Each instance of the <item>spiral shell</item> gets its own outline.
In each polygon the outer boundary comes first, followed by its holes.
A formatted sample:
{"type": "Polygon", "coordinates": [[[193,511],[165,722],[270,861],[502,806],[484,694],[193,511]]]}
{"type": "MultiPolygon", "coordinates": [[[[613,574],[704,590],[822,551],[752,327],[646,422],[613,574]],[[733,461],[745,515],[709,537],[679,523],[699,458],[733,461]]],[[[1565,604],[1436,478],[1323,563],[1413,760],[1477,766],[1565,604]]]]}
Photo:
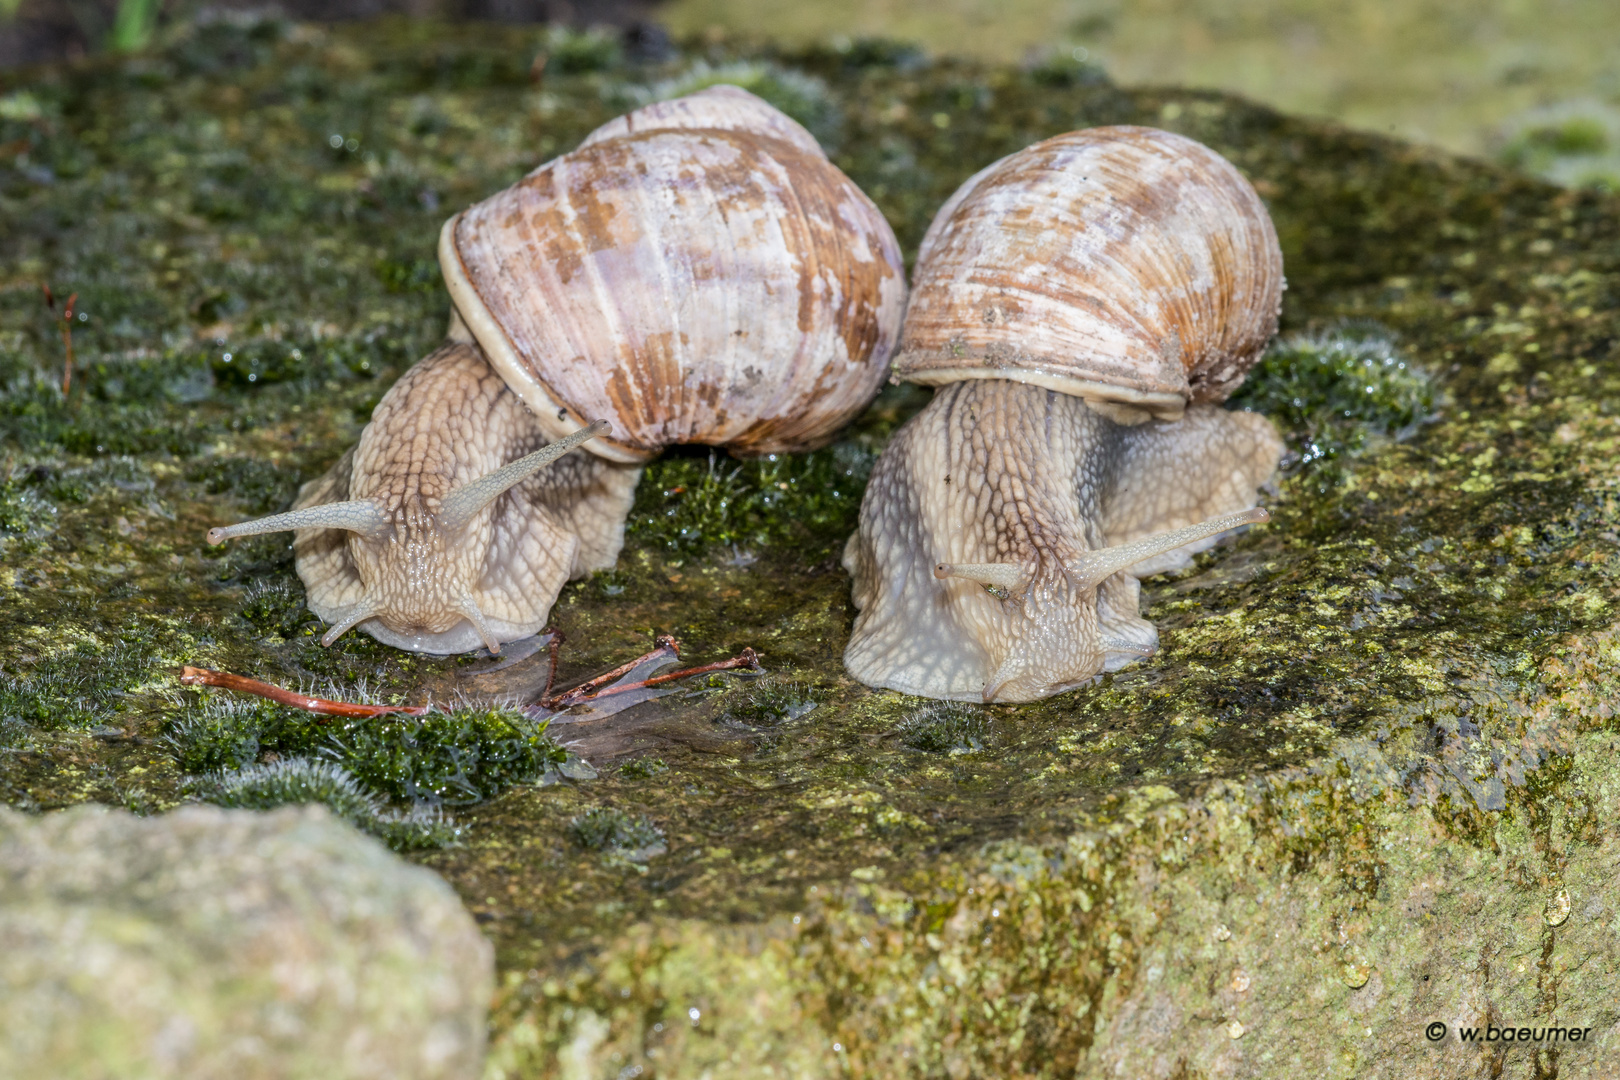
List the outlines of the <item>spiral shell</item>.
{"type": "Polygon", "coordinates": [[[440,263],[451,297],[468,330],[553,440],[601,417],[613,423],[612,433],[586,448],[611,460],[637,463],[676,443],[707,443],[750,455],[808,449],[824,443],[870,401],[885,377],[905,302],[903,265],[895,235],[872,202],[827,159],[807,130],[736,86],[718,86],[682,99],[647,106],[602,126],[573,151],[537,168],[518,183],[448,220],[440,236],[440,263]]]}
{"type": "Polygon", "coordinates": [[[983,377],[1028,382],[1094,401],[1122,403],[1166,419],[1179,416],[1188,402],[1223,401],[1240,383],[1276,329],[1283,285],[1281,249],[1268,214],[1255,190],[1227,160],[1183,135],[1122,125],[1062,134],[1002,159],[967,180],[937,214],[920,249],[895,377],[929,385],[983,377]]]}

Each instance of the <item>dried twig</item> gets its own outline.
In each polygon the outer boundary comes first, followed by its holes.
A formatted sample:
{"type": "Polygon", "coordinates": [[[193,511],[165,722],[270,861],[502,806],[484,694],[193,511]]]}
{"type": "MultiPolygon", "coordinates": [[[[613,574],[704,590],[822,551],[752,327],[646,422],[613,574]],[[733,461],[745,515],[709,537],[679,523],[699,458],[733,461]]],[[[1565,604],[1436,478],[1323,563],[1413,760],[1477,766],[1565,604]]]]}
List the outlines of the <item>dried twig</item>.
{"type": "Polygon", "coordinates": [[[563,633],[555,627],[548,627],[542,630],[542,634],[552,634],[549,645],[549,669],[546,683],[540,699],[544,700],[550,696],[555,681],[558,668],[560,647],[566,641],[563,633]]]}
{"type": "Polygon", "coordinates": [[[286,705],[316,714],[353,718],[366,718],[391,714],[422,715],[430,711],[432,706],[390,706],[343,702],[305,695],[247,677],[211,669],[184,666],[180,670],[180,682],[184,685],[212,686],[255,695],[286,705]]]}
{"type": "MultiPolygon", "coordinates": [[[[65,351],[65,361],[62,388],[64,399],[69,394],[74,362],[72,340],[71,335],[74,305],[77,299],[76,291],[66,301],[62,318],[62,334],[65,351]]],[[[41,284],[47,306],[54,314],[55,306],[54,295],[47,283],[41,284]]]]}
{"type": "MultiPolygon", "coordinates": [[[[614,683],[643,665],[679,659],[679,642],[671,635],[660,635],[652,651],[559,694],[552,696],[562,635],[554,629],[550,649],[550,673],[538,706],[553,713],[573,706],[658,686],[697,675],[742,668],[759,669],[758,655],[752,648],[745,648],[738,656],[629,682],[614,683]]],[[[183,666],[178,677],[183,685],[216,687],[251,694],[315,714],[353,718],[368,718],[393,714],[422,715],[430,711],[433,706],[389,706],[336,701],[295,692],[252,678],[211,669],[183,666]]]]}
{"type": "Polygon", "coordinates": [[[554,711],[560,711],[575,705],[648,688],[693,676],[717,671],[743,668],[758,669],[758,656],[752,648],[746,648],[736,657],[616,685],[607,685],[649,662],[664,658],[675,660],[679,658],[679,643],[672,635],[660,635],[654,650],[554,697],[549,696],[550,684],[540,702],[541,707],[554,711]]]}

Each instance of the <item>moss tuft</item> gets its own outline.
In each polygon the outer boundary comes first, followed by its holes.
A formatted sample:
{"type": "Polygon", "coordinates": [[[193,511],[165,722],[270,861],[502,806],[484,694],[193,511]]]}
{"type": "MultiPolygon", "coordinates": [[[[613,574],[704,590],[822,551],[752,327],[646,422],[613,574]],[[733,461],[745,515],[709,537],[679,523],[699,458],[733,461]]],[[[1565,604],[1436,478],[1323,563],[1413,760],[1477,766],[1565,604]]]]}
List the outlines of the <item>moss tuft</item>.
{"type": "Polygon", "coordinates": [[[156,658],[150,642],[136,640],[106,648],[87,641],[30,665],[19,675],[0,676],[0,716],[20,720],[42,730],[82,730],[108,723],[117,711],[120,698],[150,677],[150,669],[156,658]]]}
{"type": "Polygon", "coordinates": [[[876,458],[873,454],[849,442],[808,455],[773,455],[741,462],[715,450],[703,456],[668,455],[647,466],[627,526],[626,535],[674,554],[699,555],[728,547],[737,560],[751,559],[753,548],[790,543],[807,546],[811,552],[832,550],[854,528],[865,483],[876,458]]]}
{"type": "Polygon", "coordinates": [[[665,852],[664,834],[644,815],[634,816],[616,808],[596,807],[570,820],[567,829],[568,836],[577,846],[634,862],[642,862],[665,852]]]}
{"type": "Polygon", "coordinates": [[[1406,439],[1434,414],[1435,392],[1431,376],[1398,349],[1393,336],[1380,327],[1354,322],[1329,332],[1288,336],[1275,341],[1232,400],[1234,405],[1264,413],[1281,426],[1297,467],[1306,468],[1360,453],[1379,441],[1406,439]]]}
{"type": "Polygon", "coordinates": [[[768,675],[731,690],[723,716],[728,721],[755,727],[768,727],[802,718],[815,710],[819,702],[816,690],[806,682],[768,675]]]}
{"type": "Polygon", "coordinates": [[[311,633],[320,620],[308,609],[303,589],[283,580],[260,581],[249,587],[244,595],[240,611],[243,618],[262,634],[291,638],[308,628],[311,633]]]}
{"type": "Polygon", "coordinates": [[[619,775],[625,779],[636,780],[645,780],[669,771],[669,767],[663,759],[643,757],[634,759],[623,764],[619,769],[619,775]]]}
{"type": "Polygon", "coordinates": [[[30,741],[31,730],[28,724],[16,717],[0,715],[0,750],[15,750],[27,746],[30,741]]]}
{"type": "MultiPolygon", "coordinates": [[[[554,781],[570,757],[546,733],[546,723],[533,721],[513,709],[490,706],[477,706],[419,716],[396,716],[358,721],[334,722],[324,734],[324,745],[362,780],[400,799],[433,799],[452,805],[465,805],[491,798],[515,785],[554,781]]],[[[307,737],[308,724],[299,734],[307,737]]]]}
{"type": "Polygon", "coordinates": [[[254,513],[265,514],[279,510],[289,505],[300,481],[295,470],[259,458],[230,456],[200,459],[187,469],[186,479],[194,483],[200,483],[209,494],[229,496],[235,503],[254,513]]]}
{"type": "Polygon", "coordinates": [[[557,25],[546,32],[542,45],[545,73],[551,75],[579,75],[610,70],[623,62],[623,51],[618,37],[607,30],[598,28],[578,29],[557,25]]]}
{"type": "Polygon", "coordinates": [[[375,795],[364,789],[348,771],[334,762],[292,758],[236,770],[227,769],[191,780],[184,789],[193,797],[225,807],[266,810],[289,804],[321,803],[337,815],[380,838],[397,850],[442,847],[457,840],[462,830],[437,807],[419,804],[404,812],[388,809],[375,795]]]}
{"type": "Polygon", "coordinates": [[[56,514],[56,508],[35,490],[14,479],[0,480],[0,543],[16,538],[36,539],[51,530],[56,514]]]}
{"type": "Polygon", "coordinates": [[[952,702],[934,702],[912,711],[902,721],[897,729],[902,743],[912,749],[928,753],[957,755],[974,753],[984,750],[994,743],[993,730],[988,716],[983,710],[952,702]]]}
{"type": "MultiPolygon", "coordinates": [[[[267,702],[207,698],[170,723],[163,740],[177,763],[187,773],[244,768],[270,752],[282,756],[316,755],[340,764],[368,788],[402,800],[465,805],[493,797],[515,785],[556,782],[571,759],[545,732],[546,723],[533,721],[515,710],[492,706],[474,706],[413,716],[393,715],[359,719],[323,717],[267,702]]],[[[348,700],[365,700],[364,688],[326,687],[315,692],[348,700]]]]}

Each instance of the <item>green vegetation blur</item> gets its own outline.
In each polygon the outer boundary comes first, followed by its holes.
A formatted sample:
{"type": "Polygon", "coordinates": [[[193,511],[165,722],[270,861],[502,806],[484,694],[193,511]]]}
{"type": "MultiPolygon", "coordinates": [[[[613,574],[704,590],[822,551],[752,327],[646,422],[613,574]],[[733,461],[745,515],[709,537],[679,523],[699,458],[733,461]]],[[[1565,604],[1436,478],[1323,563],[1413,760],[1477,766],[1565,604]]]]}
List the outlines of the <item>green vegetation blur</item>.
{"type": "MultiPolygon", "coordinates": [[[[492,6],[479,0],[387,0],[358,4],[338,0],[333,5],[294,3],[288,10],[321,18],[380,11],[529,20],[565,15],[575,23],[658,21],[678,37],[768,38],[789,46],[852,43],[875,38],[914,43],[931,53],[1034,66],[1059,58],[1095,64],[1122,86],[1172,85],[1233,91],[1293,114],[1319,116],[1459,153],[1485,157],[1568,186],[1620,189],[1620,5],[1610,0],[1136,0],[708,0],[529,0],[492,6]]],[[[196,16],[204,7],[188,0],[0,0],[0,37],[56,6],[59,29],[95,50],[137,52],[153,46],[169,26],[196,16]]],[[[0,40],[0,64],[18,61],[7,50],[0,40]]]]}
{"type": "Polygon", "coordinates": [[[931,52],[1035,64],[1057,52],[1096,63],[1121,85],[1177,85],[1233,91],[1290,113],[1318,116],[1471,155],[1489,157],[1565,184],[1620,187],[1620,5],[1611,0],[1132,0],[690,0],[672,0],[657,15],[677,35],[719,33],[769,36],[790,44],[879,36],[915,41],[931,52]]]}

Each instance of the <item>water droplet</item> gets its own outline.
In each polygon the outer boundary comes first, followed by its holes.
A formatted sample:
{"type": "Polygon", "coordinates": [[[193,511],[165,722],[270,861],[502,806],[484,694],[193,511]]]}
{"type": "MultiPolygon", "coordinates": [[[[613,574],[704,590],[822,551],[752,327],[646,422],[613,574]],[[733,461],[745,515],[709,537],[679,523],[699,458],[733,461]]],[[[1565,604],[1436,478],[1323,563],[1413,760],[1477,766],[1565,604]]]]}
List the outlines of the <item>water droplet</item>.
{"type": "Polygon", "coordinates": [[[1544,914],[1544,919],[1548,926],[1555,927],[1562,925],[1569,917],[1571,910],[1571,900],[1566,889],[1561,889],[1548,901],[1544,914]]]}

